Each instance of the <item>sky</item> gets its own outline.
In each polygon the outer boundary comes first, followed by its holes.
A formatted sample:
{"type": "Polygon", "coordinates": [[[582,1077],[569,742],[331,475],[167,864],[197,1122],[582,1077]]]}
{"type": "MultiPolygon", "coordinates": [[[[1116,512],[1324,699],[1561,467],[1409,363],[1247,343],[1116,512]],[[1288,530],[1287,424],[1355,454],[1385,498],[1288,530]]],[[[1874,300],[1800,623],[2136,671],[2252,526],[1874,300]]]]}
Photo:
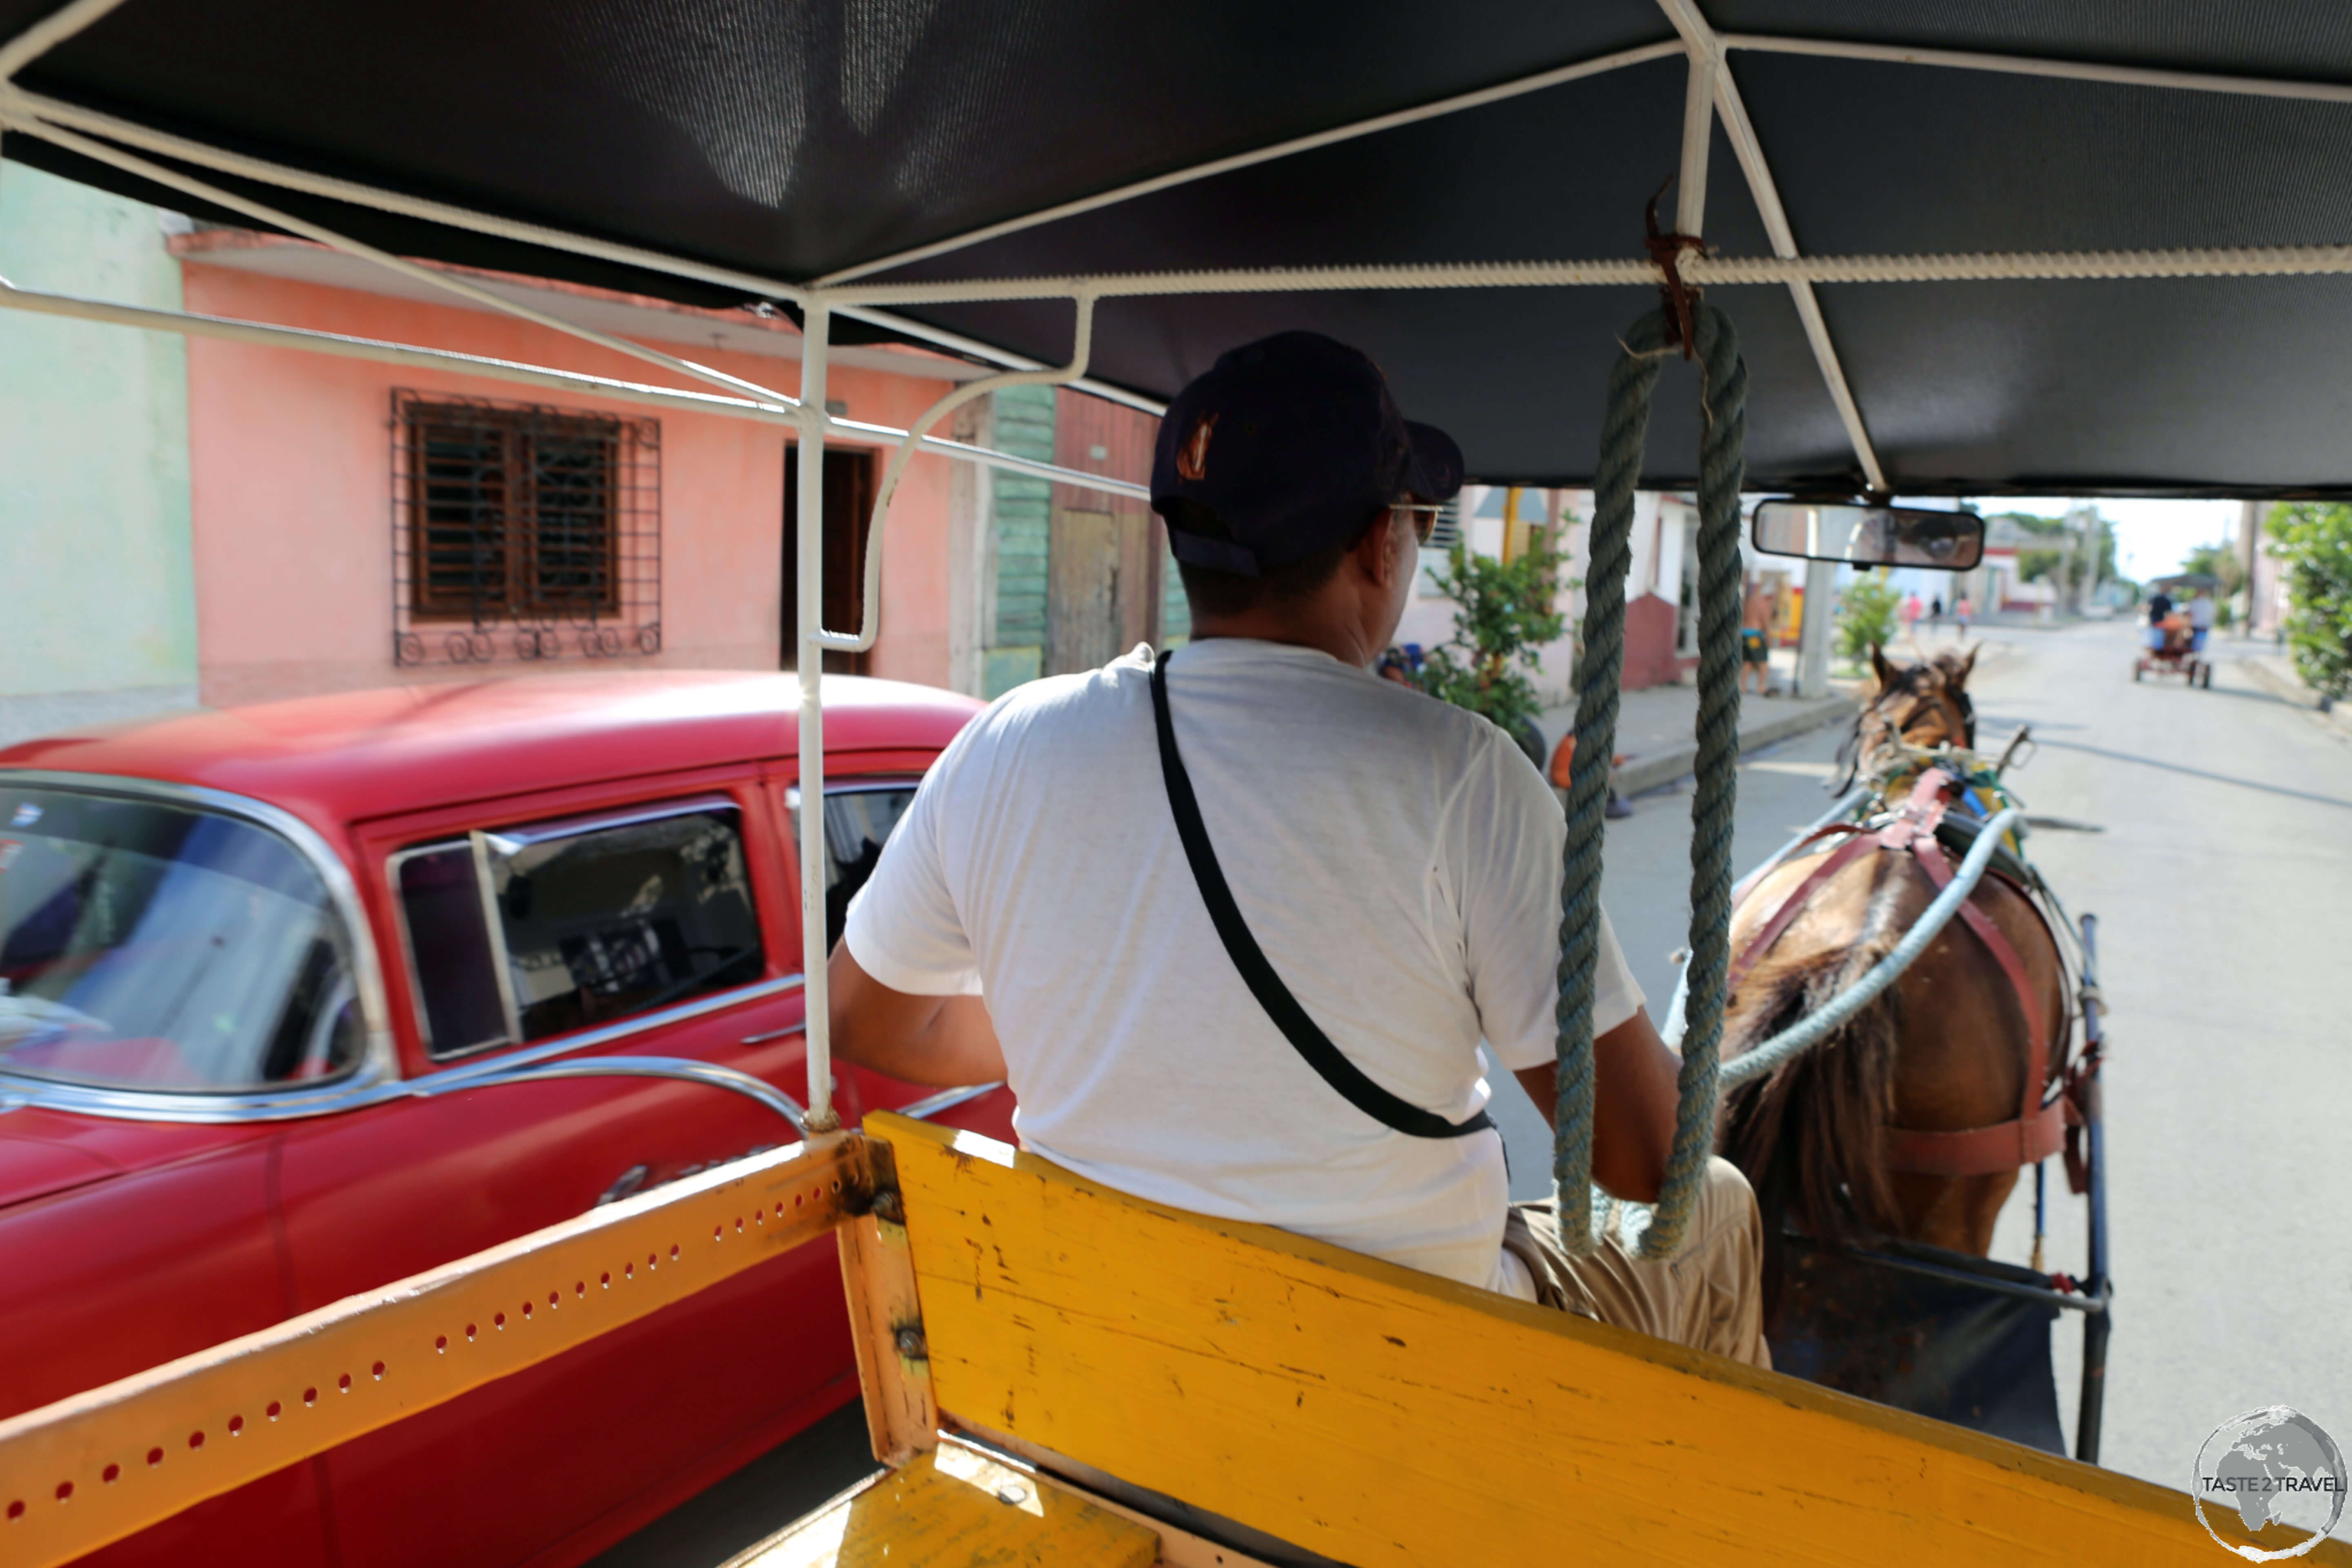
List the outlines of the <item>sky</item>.
{"type": "Polygon", "coordinates": [[[2237,500],[2183,500],[2116,498],[1978,498],[1970,503],[1985,515],[2011,511],[2054,518],[2062,516],[2069,507],[2088,500],[2116,528],[2120,574],[2140,583],[2180,570],[2185,552],[2200,544],[2220,542],[2232,531],[2242,506],[2237,500]]]}

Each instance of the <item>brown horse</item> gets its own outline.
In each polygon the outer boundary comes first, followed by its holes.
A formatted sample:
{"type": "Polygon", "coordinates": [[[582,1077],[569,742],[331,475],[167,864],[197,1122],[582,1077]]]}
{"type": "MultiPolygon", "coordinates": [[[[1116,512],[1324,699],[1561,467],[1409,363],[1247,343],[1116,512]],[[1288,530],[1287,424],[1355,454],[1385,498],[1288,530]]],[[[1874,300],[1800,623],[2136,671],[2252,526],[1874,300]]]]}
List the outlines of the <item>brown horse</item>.
{"type": "MultiPolygon", "coordinates": [[[[1890,988],[1803,1055],[1726,1095],[1722,1152],[1744,1169],[1770,1212],[1779,1207],[1812,1236],[1849,1238],[1888,1235],[1981,1256],[1989,1252],[1995,1218],[2018,1180],[2017,1169],[1957,1177],[1895,1170],[1888,1160],[1892,1130],[1953,1131],[1990,1126],[2018,1116],[2031,1033],[2021,995],[1980,936],[1956,918],[1890,988]]],[[[1871,970],[1911,928],[1937,889],[1914,855],[1876,849],[1852,861],[1818,889],[1739,983],[1727,1005],[1722,1055],[1728,1061],[1813,1011],[1871,970]]],[[[1899,669],[1873,649],[1879,689],[1858,721],[1851,754],[1864,776],[1879,780],[1887,805],[1898,804],[1921,766],[1897,744],[1974,746],[1974,717],[1965,689],[1976,654],[1940,653],[1930,662],[1899,669]]],[[[1988,874],[1971,894],[2022,961],[2031,994],[2046,1016],[2051,1059],[2037,1082],[2063,1063],[2069,1022],[2063,967],[2050,931],[2026,895],[2007,879],[1988,874]]],[[[1835,847],[1832,842],[1779,865],[1747,891],[1733,914],[1730,948],[1735,957],[1835,847]]]]}

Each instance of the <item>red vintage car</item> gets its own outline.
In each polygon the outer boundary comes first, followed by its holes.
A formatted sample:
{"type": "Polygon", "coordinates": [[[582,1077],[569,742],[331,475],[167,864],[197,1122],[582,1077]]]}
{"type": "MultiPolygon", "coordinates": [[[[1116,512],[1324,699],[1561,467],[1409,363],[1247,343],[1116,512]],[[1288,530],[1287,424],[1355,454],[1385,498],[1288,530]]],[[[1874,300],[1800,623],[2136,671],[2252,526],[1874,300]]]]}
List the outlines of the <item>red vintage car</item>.
{"type": "MultiPolygon", "coordinates": [[[[793,1141],[804,1094],[794,774],[796,689],[790,676],[647,673],[531,678],[362,692],[197,714],[16,745],[0,762],[0,1416],[40,1405],[499,1243],[714,1163],[793,1141]]],[[[834,1250],[803,1247],[552,1362],[210,1501],[90,1561],[265,1565],[578,1563],[857,1394],[834,1250]]],[[[826,682],[831,920],[835,928],[925,770],[979,705],[944,692],[880,680],[826,682]]],[[[940,1094],[843,1068],[836,1101],[847,1121],[879,1106],[1006,1135],[1011,1105],[1003,1089],[940,1094]]]]}

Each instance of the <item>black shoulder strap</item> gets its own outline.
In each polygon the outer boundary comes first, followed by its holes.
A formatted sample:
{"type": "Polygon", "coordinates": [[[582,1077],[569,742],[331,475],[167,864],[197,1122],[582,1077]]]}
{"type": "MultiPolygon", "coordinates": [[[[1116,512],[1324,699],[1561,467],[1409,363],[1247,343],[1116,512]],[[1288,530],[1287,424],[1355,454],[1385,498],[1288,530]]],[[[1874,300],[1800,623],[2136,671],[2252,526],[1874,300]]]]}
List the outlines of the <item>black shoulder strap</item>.
{"type": "Polygon", "coordinates": [[[1454,1138],[1494,1127],[1485,1110],[1457,1125],[1408,1102],[1377,1084],[1347,1058],[1304,1011],[1259,948],[1235,904],[1208,837],[1190,780],[1177,748],[1166,689],[1167,652],[1160,654],[1151,675],[1151,691],[1165,785],[1182,846],[1214,927],[1248,988],[1286,1038],[1330,1087],[1357,1108],[1399,1133],[1425,1138],[1454,1138]]]}

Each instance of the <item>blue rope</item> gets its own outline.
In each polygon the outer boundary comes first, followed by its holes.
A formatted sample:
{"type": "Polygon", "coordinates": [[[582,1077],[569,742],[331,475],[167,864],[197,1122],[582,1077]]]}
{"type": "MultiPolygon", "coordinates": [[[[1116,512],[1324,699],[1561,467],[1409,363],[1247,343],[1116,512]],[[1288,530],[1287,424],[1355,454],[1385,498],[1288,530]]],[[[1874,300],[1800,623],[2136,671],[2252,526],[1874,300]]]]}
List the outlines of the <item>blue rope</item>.
{"type": "MultiPolygon", "coordinates": [[[[1738,546],[1747,380],[1735,331],[1718,310],[1696,305],[1695,344],[1705,379],[1698,545],[1701,647],[1692,861],[1688,1028],[1683,1045],[1676,1130],[1667,1175],[1640,1247],[1643,1258],[1668,1258],[1680,1246],[1712,1152],[1728,945],[1732,836],[1738,754],[1740,561],[1738,546]]],[[[1666,314],[1655,310],[1633,325],[1611,374],[1596,478],[1587,605],[1563,866],[1554,1177],[1562,1240],[1573,1251],[1588,1254],[1598,1247],[1591,1175],[1594,1109],[1591,975],[1598,953],[1604,815],[1619,699],[1631,528],[1654,388],[1668,346],[1666,314]]]]}

